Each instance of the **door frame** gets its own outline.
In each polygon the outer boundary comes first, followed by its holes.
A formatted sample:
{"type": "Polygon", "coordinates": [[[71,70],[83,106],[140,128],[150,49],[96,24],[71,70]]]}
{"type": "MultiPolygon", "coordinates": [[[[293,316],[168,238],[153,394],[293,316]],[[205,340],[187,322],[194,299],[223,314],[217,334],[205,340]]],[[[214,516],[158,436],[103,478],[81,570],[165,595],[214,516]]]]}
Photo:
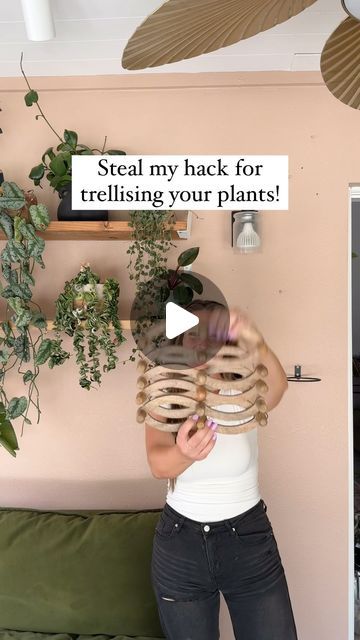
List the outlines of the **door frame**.
{"type": "Polygon", "coordinates": [[[353,202],[360,202],[360,184],[350,183],[349,188],[348,234],[348,485],[349,489],[348,494],[348,568],[349,583],[348,586],[349,636],[349,640],[354,640],[355,627],[354,622],[355,609],[354,604],[354,520],[353,516],[354,512],[354,479],[353,426],[353,387],[352,364],[353,347],[352,342],[352,329],[353,325],[352,320],[352,206],[353,202]]]}

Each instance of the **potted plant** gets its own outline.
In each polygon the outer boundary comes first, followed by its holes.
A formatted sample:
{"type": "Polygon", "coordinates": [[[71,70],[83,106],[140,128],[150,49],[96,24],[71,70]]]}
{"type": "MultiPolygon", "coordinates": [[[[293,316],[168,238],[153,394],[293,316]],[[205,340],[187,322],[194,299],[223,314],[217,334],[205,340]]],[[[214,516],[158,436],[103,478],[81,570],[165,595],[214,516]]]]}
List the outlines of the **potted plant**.
{"type": "Polygon", "coordinates": [[[6,244],[1,253],[1,271],[0,294],[6,303],[6,318],[0,324],[0,443],[15,457],[18,446],[11,420],[22,416],[24,423],[31,424],[28,414],[31,404],[37,408],[37,423],[40,419],[39,392],[37,381],[41,365],[47,363],[50,368],[63,363],[70,355],[61,348],[61,338],[51,339],[44,337],[47,330],[46,319],[39,306],[32,299],[35,280],[33,273],[36,265],[45,268],[42,256],[45,245],[44,240],[38,235],[38,231],[44,231],[50,222],[47,208],[41,204],[34,204],[34,196],[29,196],[15,182],[3,182],[0,189],[0,226],[6,237],[6,244]],[[5,384],[8,371],[16,367],[22,378],[22,382],[27,386],[27,394],[9,398],[6,391],[5,384]],[[35,330],[38,334],[37,338],[32,334],[35,330]]]}
{"type": "MultiPolygon", "coordinates": [[[[133,336],[138,343],[144,337],[154,321],[154,314],[163,317],[166,302],[173,301],[178,304],[188,304],[193,298],[194,291],[202,294],[202,284],[199,279],[182,269],[192,264],[199,253],[199,247],[194,247],[182,252],[178,258],[176,269],[169,269],[167,265],[169,248],[176,246],[171,240],[171,231],[174,220],[173,212],[151,211],[130,211],[131,242],[127,252],[130,256],[128,267],[130,280],[135,280],[136,293],[132,311],[132,319],[134,323],[133,336]]],[[[136,352],[140,350],[134,347],[130,360],[134,361],[136,352]]]]}
{"type": "Polygon", "coordinates": [[[115,349],[125,340],[118,317],[119,282],[113,278],[109,278],[100,284],[100,277],[90,269],[90,264],[81,265],[79,273],[70,281],[66,281],[64,289],[56,301],[56,314],[54,326],[57,336],[61,330],[73,338],[73,344],[76,355],[76,361],[79,366],[80,378],[79,382],[80,386],[90,391],[93,382],[101,385],[102,373],[115,368],[118,360],[115,349]],[[106,358],[106,362],[101,369],[100,359],[101,351],[106,358]],[[111,338],[111,324],[116,338],[111,338]]]}
{"type": "Polygon", "coordinates": [[[77,132],[68,129],[64,130],[63,136],[59,135],[46,117],[39,103],[37,91],[32,89],[23,69],[22,62],[23,53],[21,55],[20,68],[29,90],[24,97],[25,103],[28,107],[36,105],[39,112],[35,119],[43,118],[60,143],[55,147],[49,147],[42,156],[41,162],[32,168],[29,175],[35,185],[41,187],[41,181],[45,176],[53,190],[58,192],[61,201],[58,207],[57,214],[58,220],[76,221],[83,220],[108,220],[108,211],[100,210],[85,211],[72,209],[71,200],[71,163],[73,155],[94,155],[98,154],[113,155],[125,155],[125,151],[114,149],[105,150],[106,142],[106,136],[102,149],[93,148],[79,143],[77,132]]]}

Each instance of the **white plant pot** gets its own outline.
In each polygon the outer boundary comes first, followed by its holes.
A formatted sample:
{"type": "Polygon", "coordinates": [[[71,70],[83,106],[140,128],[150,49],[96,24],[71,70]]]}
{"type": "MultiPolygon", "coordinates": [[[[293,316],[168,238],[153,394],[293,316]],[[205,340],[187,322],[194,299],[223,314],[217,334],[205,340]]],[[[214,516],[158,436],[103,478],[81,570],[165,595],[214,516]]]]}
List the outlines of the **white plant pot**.
{"type": "MultiPolygon", "coordinates": [[[[104,285],[103,283],[99,283],[97,284],[87,284],[82,286],[82,291],[87,292],[94,291],[94,289],[96,290],[96,294],[100,303],[104,298],[104,285]]],[[[81,296],[81,293],[79,296],[74,299],[74,306],[75,308],[79,308],[84,307],[84,301],[81,296]]],[[[102,305],[100,304],[100,309],[102,305]]]]}

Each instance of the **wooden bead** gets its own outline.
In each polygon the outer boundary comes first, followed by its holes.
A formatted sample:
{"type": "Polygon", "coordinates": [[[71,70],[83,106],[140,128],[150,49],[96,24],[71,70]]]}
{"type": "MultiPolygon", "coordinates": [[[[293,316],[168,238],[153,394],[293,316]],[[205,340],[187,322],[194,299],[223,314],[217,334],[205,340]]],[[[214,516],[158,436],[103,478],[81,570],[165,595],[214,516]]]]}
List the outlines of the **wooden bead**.
{"type": "Polygon", "coordinates": [[[260,364],[256,366],[256,372],[262,377],[266,377],[268,374],[268,370],[264,365],[260,364]]]}
{"type": "Polygon", "coordinates": [[[199,385],[203,385],[206,383],[206,379],[207,377],[205,373],[201,372],[199,372],[196,376],[196,381],[199,385]]]}
{"type": "Polygon", "coordinates": [[[203,386],[199,387],[197,387],[196,392],[196,400],[201,401],[205,401],[207,392],[205,387],[203,386]]]}
{"type": "Polygon", "coordinates": [[[267,384],[262,380],[258,380],[255,385],[256,390],[261,394],[263,394],[267,392],[268,390],[269,389],[267,384]]]}
{"type": "Polygon", "coordinates": [[[202,415],[198,420],[196,424],[197,424],[197,428],[200,429],[204,428],[206,420],[206,415],[202,415]]]}
{"type": "Polygon", "coordinates": [[[144,376],[140,376],[137,381],[137,387],[141,389],[144,389],[146,387],[147,383],[147,381],[145,377],[144,376]]]}
{"type": "Polygon", "coordinates": [[[142,423],[145,421],[146,417],[146,411],[142,409],[139,409],[137,412],[136,419],[138,423],[142,423]]]}
{"type": "Polygon", "coordinates": [[[138,393],[136,397],[136,402],[138,405],[142,405],[147,399],[147,395],[142,391],[138,393]]]}
{"type": "Polygon", "coordinates": [[[258,412],[255,416],[256,421],[257,421],[260,426],[266,426],[267,424],[267,414],[265,413],[258,412]]]}
{"type": "Polygon", "coordinates": [[[255,402],[255,405],[257,409],[262,412],[266,412],[267,408],[267,406],[263,398],[259,397],[258,397],[255,402]]]}
{"type": "Polygon", "coordinates": [[[137,370],[141,373],[145,373],[145,372],[147,368],[147,364],[144,360],[140,359],[137,364],[137,370]]]}

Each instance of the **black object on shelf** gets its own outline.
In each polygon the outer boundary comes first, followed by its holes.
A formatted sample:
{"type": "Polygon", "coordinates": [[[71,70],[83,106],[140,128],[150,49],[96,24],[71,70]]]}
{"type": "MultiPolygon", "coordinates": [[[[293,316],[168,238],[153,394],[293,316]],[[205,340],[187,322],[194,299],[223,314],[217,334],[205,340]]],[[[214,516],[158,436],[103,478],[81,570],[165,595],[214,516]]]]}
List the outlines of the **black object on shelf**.
{"type": "Polygon", "coordinates": [[[108,221],[109,217],[107,210],[92,210],[88,211],[84,210],[78,210],[72,209],[71,189],[71,185],[68,185],[59,189],[59,194],[61,201],[57,210],[57,219],[60,221],[108,221]]]}
{"type": "Polygon", "coordinates": [[[3,172],[0,168],[0,187],[1,185],[4,181],[4,179],[5,181],[3,172]]]}
{"type": "Polygon", "coordinates": [[[294,371],[294,375],[292,376],[287,376],[287,380],[293,382],[314,382],[321,381],[321,379],[316,377],[312,377],[302,376],[301,373],[301,366],[299,365],[295,365],[294,371]]]}

